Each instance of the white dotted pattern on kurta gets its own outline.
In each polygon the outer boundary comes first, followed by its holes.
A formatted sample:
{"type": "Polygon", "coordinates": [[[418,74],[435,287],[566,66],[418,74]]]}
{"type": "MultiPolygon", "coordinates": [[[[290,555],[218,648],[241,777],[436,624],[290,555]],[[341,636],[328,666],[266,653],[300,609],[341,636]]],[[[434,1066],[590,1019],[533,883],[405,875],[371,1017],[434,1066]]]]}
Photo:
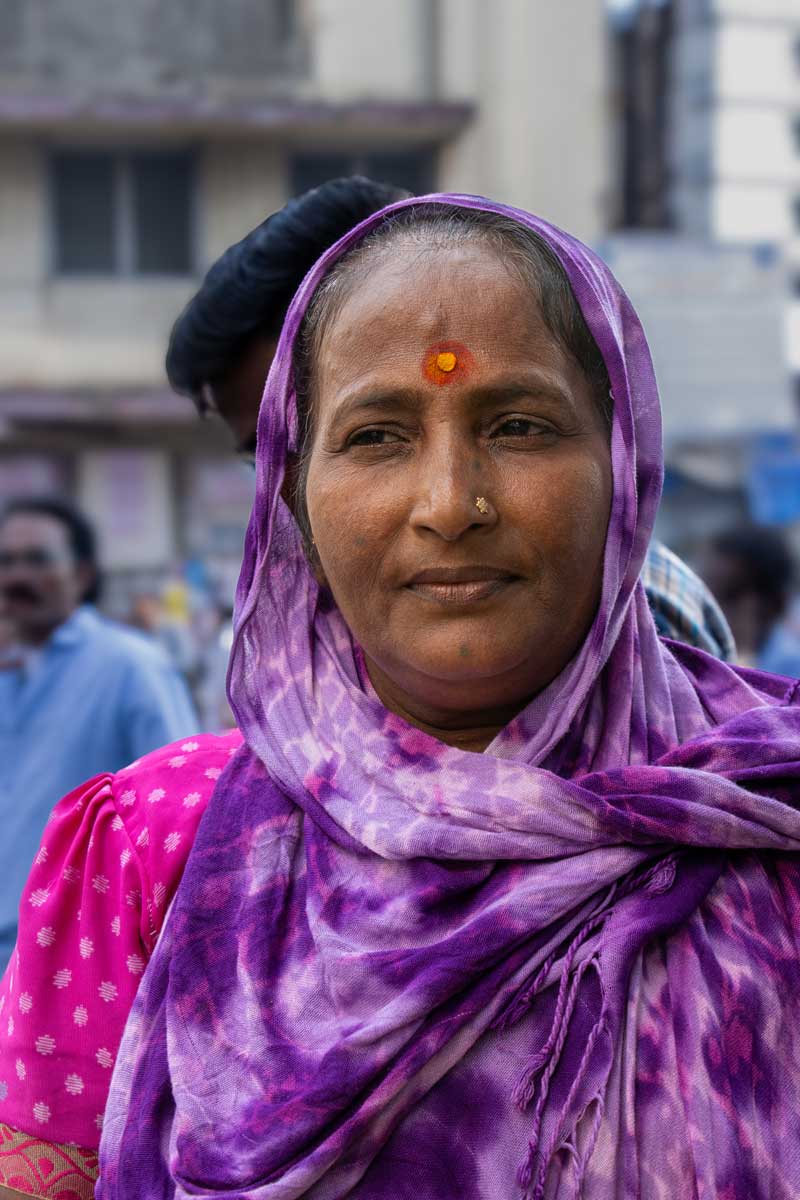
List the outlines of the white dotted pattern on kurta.
{"type": "Polygon", "coordinates": [[[98,1146],[110,1077],[126,1018],[217,778],[242,741],[236,731],[221,737],[203,734],[150,755],[115,776],[101,776],[67,796],[54,808],[21,901],[18,945],[0,985],[0,1011],[10,1014],[0,1027],[0,1121],[49,1142],[73,1142],[90,1149],[98,1146]]]}

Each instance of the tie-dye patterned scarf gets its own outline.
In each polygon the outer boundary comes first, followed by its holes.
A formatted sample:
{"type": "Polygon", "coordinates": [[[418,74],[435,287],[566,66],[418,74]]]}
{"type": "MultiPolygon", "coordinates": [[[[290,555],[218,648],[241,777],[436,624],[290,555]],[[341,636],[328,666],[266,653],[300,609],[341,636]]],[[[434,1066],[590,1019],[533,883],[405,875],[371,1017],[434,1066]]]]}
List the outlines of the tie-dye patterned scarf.
{"type": "Polygon", "coordinates": [[[734,670],[698,652],[658,641],[638,577],[661,489],[658,397],[645,338],[630,305],[601,261],[572,238],[525,213],[466,196],[433,198],[506,213],[539,232],[558,254],[608,367],[615,403],[612,448],[614,491],[599,612],[583,647],[565,671],[479,755],[444,746],[386,711],[361,676],[353,642],[337,611],[319,594],[279,491],[296,427],[291,369],[293,343],[310,296],[325,271],[381,214],[346,237],[310,272],[290,310],[259,418],[257,490],[240,583],[230,692],[247,744],[220,780],[123,1041],[104,1128],[98,1196],[121,1200],[225,1195],[244,1200],[500,1200],[505,1197],[781,1200],[800,1195],[800,984],[799,791],[800,712],[787,681],[734,670]]]}

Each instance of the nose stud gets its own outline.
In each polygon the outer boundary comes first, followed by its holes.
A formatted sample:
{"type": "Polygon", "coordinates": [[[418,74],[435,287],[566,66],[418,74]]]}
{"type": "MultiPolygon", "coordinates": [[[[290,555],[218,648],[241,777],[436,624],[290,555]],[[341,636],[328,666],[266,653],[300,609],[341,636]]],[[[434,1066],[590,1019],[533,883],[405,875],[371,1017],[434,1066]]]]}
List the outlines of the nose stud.
{"type": "Polygon", "coordinates": [[[482,515],[488,514],[489,510],[489,506],[486,500],[482,495],[475,498],[475,506],[482,515]]]}

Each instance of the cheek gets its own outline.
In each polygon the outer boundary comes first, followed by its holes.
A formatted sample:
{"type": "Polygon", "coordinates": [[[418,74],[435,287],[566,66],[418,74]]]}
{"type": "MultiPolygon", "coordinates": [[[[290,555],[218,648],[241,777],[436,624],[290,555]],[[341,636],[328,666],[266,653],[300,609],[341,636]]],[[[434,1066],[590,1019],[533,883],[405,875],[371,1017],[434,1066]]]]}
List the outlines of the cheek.
{"type": "Polygon", "coordinates": [[[52,573],[43,577],[41,582],[43,591],[46,591],[48,595],[55,597],[60,597],[63,595],[68,595],[74,587],[73,581],[71,576],[64,574],[56,573],[52,573]]]}
{"type": "Polygon", "coordinates": [[[602,558],[605,547],[613,491],[610,463],[593,460],[584,465],[572,483],[564,506],[571,515],[572,533],[572,543],[582,553],[593,554],[596,558],[602,558]]]}
{"type": "Polygon", "coordinates": [[[610,514],[613,488],[610,461],[593,459],[583,465],[570,485],[570,502],[575,514],[574,519],[582,528],[587,541],[598,541],[604,546],[610,514]]]}
{"type": "Polygon", "coordinates": [[[325,577],[338,600],[364,591],[377,574],[397,523],[397,507],[390,491],[367,484],[345,467],[337,465],[315,466],[312,458],[306,486],[306,500],[312,533],[325,577]]]}
{"type": "Polygon", "coordinates": [[[547,558],[558,573],[575,575],[578,580],[595,578],[597,564],[602,560],[611,505],[612,485],[610,461],[607,454],[577,453],[533,471],[522,472],[510,490],[515,522],[520,533],[529,539],[533,552],[547,558]]]}

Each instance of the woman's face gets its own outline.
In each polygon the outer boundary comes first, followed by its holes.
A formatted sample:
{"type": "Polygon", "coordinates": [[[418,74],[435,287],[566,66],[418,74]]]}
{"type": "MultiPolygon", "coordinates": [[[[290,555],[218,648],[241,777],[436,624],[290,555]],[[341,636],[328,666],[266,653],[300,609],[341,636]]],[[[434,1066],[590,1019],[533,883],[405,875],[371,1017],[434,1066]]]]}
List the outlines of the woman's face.
{"type": "Polygon", "coordinates": [[[406,712],[436,713],[441,720],[518,706],[549,683],[575,654],[591,624],[600,596],[604,545],[612,492],[609,437],[583,374],[546,328],[534,298],[490,250],[478,245],[376,257],[329,324],[319,348],[314,391],[314,430],[307,480],[307,506],[321,568],[340,610],[363,650],[378,693],[395,695],[406,712]]]}

